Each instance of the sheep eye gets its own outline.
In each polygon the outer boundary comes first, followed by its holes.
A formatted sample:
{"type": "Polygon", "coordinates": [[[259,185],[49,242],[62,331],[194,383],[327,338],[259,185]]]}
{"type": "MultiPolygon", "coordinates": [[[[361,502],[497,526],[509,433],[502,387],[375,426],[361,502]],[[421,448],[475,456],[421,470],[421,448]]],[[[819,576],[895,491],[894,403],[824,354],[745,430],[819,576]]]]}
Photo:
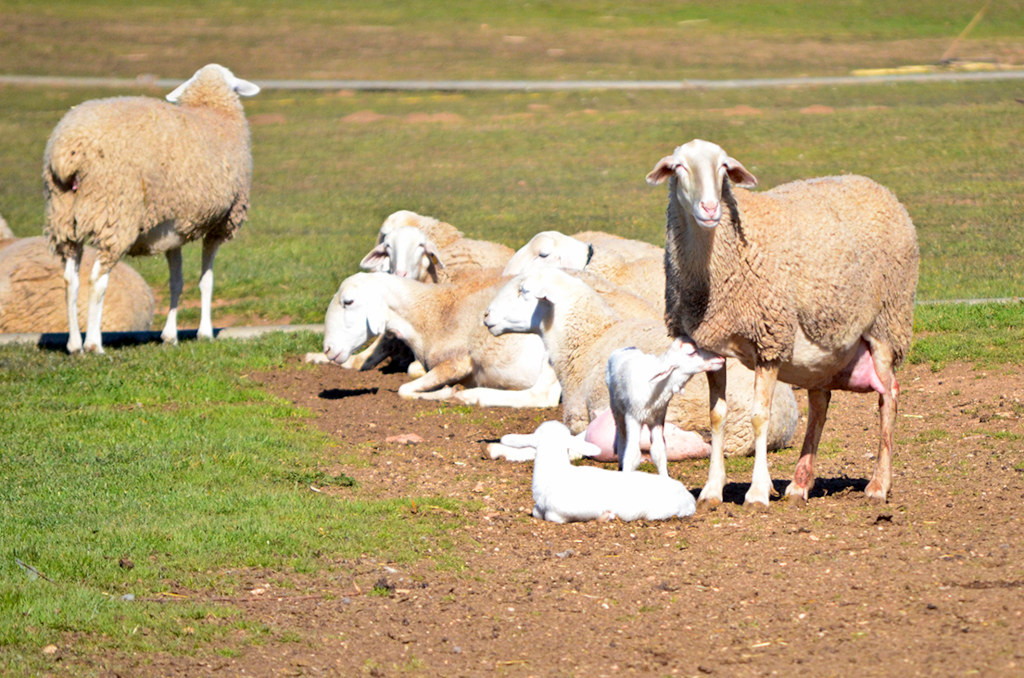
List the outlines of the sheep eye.
{"type": "Polygon", "coordinates": [[[352,299],[346,299],[342,300],[342,306],[345,307],[349,307],[352,305],[353,301],[352,299]]]}

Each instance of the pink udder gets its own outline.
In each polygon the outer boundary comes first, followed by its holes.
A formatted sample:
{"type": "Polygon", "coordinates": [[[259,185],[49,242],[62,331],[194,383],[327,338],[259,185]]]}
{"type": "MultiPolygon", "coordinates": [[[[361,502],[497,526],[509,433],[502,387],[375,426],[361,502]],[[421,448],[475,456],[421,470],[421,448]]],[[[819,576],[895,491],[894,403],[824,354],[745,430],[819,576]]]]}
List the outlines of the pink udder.
{"type": "Polygon", "coordinates": [[[833,378],[830,387],[834,389],[847,390],[857,392],[868,392],[873,390],[883,395],[885,389],[875,369],[874,362],[866,342],[862,340],[853,359],[843,370],[833,378]]]}
{"type": "MultiPolygon", "coordinates": [[[[710,454],[710,447],[699,434],[667,423],[665,429],[667,459],[671,461],[696,458],[707,458],[710,454]]],[[[604,409],[589,424],[585,434],[585,440],[600,447],[602,453],[591,458],[597,461],[610,462],[617,462],[618,458],[614,451],[615,425],[610,409],[604,409]]],[[[650,431],[646,425],[641,430],[641,448],[645,453],[642,458],[649,462],[649,457],[646,453],[650,448],[650,431]]]]}

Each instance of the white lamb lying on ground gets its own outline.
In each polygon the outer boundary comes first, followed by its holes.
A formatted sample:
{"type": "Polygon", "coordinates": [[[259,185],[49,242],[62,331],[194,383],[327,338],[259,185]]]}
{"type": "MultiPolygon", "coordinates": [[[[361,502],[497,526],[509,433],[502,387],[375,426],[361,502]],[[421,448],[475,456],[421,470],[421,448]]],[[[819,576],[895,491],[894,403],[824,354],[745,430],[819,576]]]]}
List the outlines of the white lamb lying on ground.
{"type": "Polygon", "coordinates": [[[667,449],[664,429],[667,409],[671,398],[685,387],[690,378],[699,373],[721,369],[725,363],[724,358],[699,349],[687,339],[676,338],[669,349],[660,355],[652,355],[634,347],[617,349],[609,356],[606,372],[610,408],[615,422],[615,452],[618,458],[620,471],[635,471],[641,462],[641,429],[645,426],[650,430],[650,456],[661,476],[667,476],[667,449]]]}
{"type": "Polygon", "coordinates": [[[534,503],[533,516],[557,523],[594,520],[605,521],[617,518],[626,522],[639,519],[656,520],[693,515],[695,511],[695,499],[682,483],[669,477],[647,473],[625,473],[596,467],[572,465],[569,458],[569,449],[575,442],[567,427],[559,422],[549,421],[538,427],[539,440],[534,465],[532,488],[534,503]]]}

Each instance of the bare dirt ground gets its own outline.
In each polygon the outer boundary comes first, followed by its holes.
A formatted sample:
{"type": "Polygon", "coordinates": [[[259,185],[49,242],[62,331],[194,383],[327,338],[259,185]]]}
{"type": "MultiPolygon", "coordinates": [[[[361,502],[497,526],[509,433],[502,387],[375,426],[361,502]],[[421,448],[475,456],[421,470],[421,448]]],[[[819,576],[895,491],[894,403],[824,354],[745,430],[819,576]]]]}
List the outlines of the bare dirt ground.
{"type": "MultiPolygon", "coordinates": [[[[297,359],[282,371],[254,376],[270,391],[316,413],[313,423],[364,458],[366,466],[336,468],[358,479],[358,488],[329,491],[391,497],[444,496],[463,501],[465,526],[451,535],[464,569],[440,568],[429,560],[410,566],[364,558],[345,563],[340,577],[301,580],[271,572],[256,573],[234,603],[249,620],[270,626],[271,640],[196,657],[126,657],[104,662],[105,675],[295,675],[596,676],[611,675],[758,676],[800,672],[815,675],[989,676],[1024,675],[1024,534],[1020,515],[1024,489],[1024,380],[1018,367],[982,371],[958,363],[934,372],[924,365],[904,368],[894,488],[888,505],[869,504],[861,492],[870,473],[877,432],[874,396],[836,393],[823,437],[816,492],[804,507],[775,500],[766,512],[742,508],[750,462],[731,460],[725,505],[687,519],[658,522],[550,524],[531,518],[531,466],[487,459],[482,446],[506,432],[532,430],[541,420],[560,417],[559,410],[466,410],[397,398],[404,375],[302,366],[297,359]],[[402,445],[387,438],[416,433],[423,442],[402,445]]],[[[706,462],[674,462],[669,471],[696,492],[704,481],[706,462]]],[[[770,455],[777,490],[783,490],[797,458],[796,448],[770,455]]]]}

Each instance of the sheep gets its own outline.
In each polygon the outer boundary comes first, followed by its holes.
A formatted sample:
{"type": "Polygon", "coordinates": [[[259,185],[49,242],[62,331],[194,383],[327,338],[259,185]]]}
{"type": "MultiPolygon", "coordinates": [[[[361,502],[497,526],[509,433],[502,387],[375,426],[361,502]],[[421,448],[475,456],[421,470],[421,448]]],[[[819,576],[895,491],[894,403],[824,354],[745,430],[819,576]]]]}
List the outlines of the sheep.
{"type": "MultiPolygon", "coordinates": [[[[880,445],[874,472],[865,490],[869,499],[885,503],[891,487],[893,438],[899,388],[894,372],[909,350],[919,256],[915,229],[905,208],[888,189],[867,178],[853,175],[795,181],[758,194],[732,187],[755,187],[757,179],[717,144],[695,139],[658,161],[646,180],[653,185],[669,180],[666,234],[666,323],[672,336],[688,335],[702,348],[738,359],[755,371],[753,429],[756,437],[755,466],[745,504],[767,506],[772,485],[767,462],[765,420],[772,415],[774,386],[778,380],[808,389],[809,409],[807,430],[792,482],[785,497],[805,502],[814,484],[814,461],[832,389],[879,393],[880,445]]],[[[722,396],[727,384],[726,373],[708,372],[713,452],[707,481],[699,500],[710,506],[720,504],[726,476],[723,460],[723,426],[728,408],[722,396]]]]}
{"type": "Polygon", "coordinates": [[[466,276],[458,282],[431,284],[379,272],[355,274],[344,280],[329,305],[325,319],[324,353],[329,360],[340,364],[371,337],[389,331],[408,345],[415,356],[428,370],[423,376],[406,383],[399,388],[399,395],[407,398],[440,399],[452,398],[459,402],[489,406],[547,407],[557,405],[560,394],[559,384],[545,357],[543,343],[536,337],[492,337],[480,323],[483,310],[503,281],[497,270],[466,276]],[[477,387],[455,392],[455,383],[477,387]]]}
{"type": "Polygon", "coordinates": [[[584,240],[555,231],[544,231],[537,234],[514,254],[505,266],[504,274],[513,276],[543,267],[554,266],[572,271],[585,271],[602,277],[644,298],[662,314],[664,310],[664,276],[663,251],[655,246],[610,235],[593,233],[579,234],[591,238],[584,240]]]}
{"type": "Polygon", "coordinates": [[[0,216],[0,240],[4,240],[16,238],[14,234],[2,216],[0,216]]]}
{"type": "Polygon", "coordinates": [[[664,432],[666,414],[670,399],[684,387],[691,377],[700,372],[718,370],[724,366],[724,358],[698,349],[690,341],[680,338],[674,340],[668,350],[657,356],[646,353],[634,347],[621,348],[614,351],[609,357],[606,370],[606,383],[609,394],[610,407],[615,423],[615,451],[621,471],[635,471],[641,462],[640,432],[644,425],[650,430],[650,455],[660,475],[668,475],[666,443],[664,432]]]}
{"type": "Polygon", "coordinates": [[[500,243],[465,238],[459,230],[447,223],[406,210],[401,210],[390,215],[380,227],[377,245],[361,260],[360,267],[369,271],[388,271],[394,274],[419,280],[446,281],[463,270],[476,271],[504,266],[513,253],[512,249],[500,243]]]}
{"type": "MultiPolygon", "coordinates": [[[[0,241],[0,332],[7,333],[31,332],[67,332],[67,319],[61,306],[65,291],[60,260],[50,250],[46,239],[42,237],[25,238],[0,241]]],[[[115,331],[148,331],[153,323],[154,299],[152,291],[144,279],[124,262],[118,262],[110,272],[106,321],[108,329],[115,331]]],[[[83,259],[86,265],[92,265],[99,253],[93,248],[84,247],[83,259]]],[[[82,294],[88,294],[88,284],[82,294]]]]}
{"type": "MultiPolygon", "coordinates": [[[[496,295],[484,315],[484,323],[493,334],[530,332],[541,336],[562,389],[563,421],[574,434],[586,431],[588,440],[598,443],[606,453],[600,459],[614,460],[614,421],[609,410],[608,394],[604,381],[608,357],[618,348],[634,346],[651,353],[660,353],[669,348],[671,340],[666,334],[662,320],[656,317],[623,318],[595,290],[577,276],[557,268],[547,268],[518,276],[507,283],[496,295]]],[[[666,432],[671,437],[668,453],[671,460],[687,456],[708,456],[707,448],[702,438],[693,432],[706,420],[701,413],[707,411],[707,394],[702,381],[692,381],[669,405],[666,432]]],[[[784,446],[795,430],[797,415],[796,401],[789,387],[780,384],[775,395],[779,405],[768,425],[772,447],[784,446]]],[[[747,426],[731,426],[727,432],[731,450],[742,454],[752,450],[752,436],[747,426]]],[[[751,383],[752,373],[735,361],[727,361],[726,370],[733,374],[736,385],[751,383]]],[[[731,405],[744,412],[750,408],[750,395],[739,386],[730,391],[731,405]]]]}
{"type": "Polygon", "coordinates": [[[682,483],[667,476],[644,473],[626,473],[590,466],[575,466],[569,462],[569,448],[574,442],[567,428],[559,422],[550,421],[541,424],[538,430],[541,441],[537,449],[532,478],[533,517],[557,523],[594,520],[605,521],[617,519],[628,521],[640,519],[655,520],[691,516],[696,510],[693,496],[682,483]]]}
{"type": "Polygon", "coordinates": [[[198,337],[212,339],[211,303],[214,259],[220,244],[234,236],[247,218],[252,171],[249,130],[238,95],[251,96],[260,91],[256,84],[237,78],[225,67],[210,63],[165,97],[168,103],[145,97],[119,97],[86,101],[67,112],[52,132],[45,147],[43,167],[46,225],[43,232],[64,264],[69,331],[68,352],[92,351],[102,353],[101,318],[110,269],[125,255],[165,254],[169,269],[170,304],[161,339],[172,344],[177,341],[177,308],[182,287],[181,248],[187,242],[202,238],[201,309],[198,337]],[[92,270],[86,336],[83,345],[76,313],[82,246],[87,239],[100,251],[92,270]]]}

